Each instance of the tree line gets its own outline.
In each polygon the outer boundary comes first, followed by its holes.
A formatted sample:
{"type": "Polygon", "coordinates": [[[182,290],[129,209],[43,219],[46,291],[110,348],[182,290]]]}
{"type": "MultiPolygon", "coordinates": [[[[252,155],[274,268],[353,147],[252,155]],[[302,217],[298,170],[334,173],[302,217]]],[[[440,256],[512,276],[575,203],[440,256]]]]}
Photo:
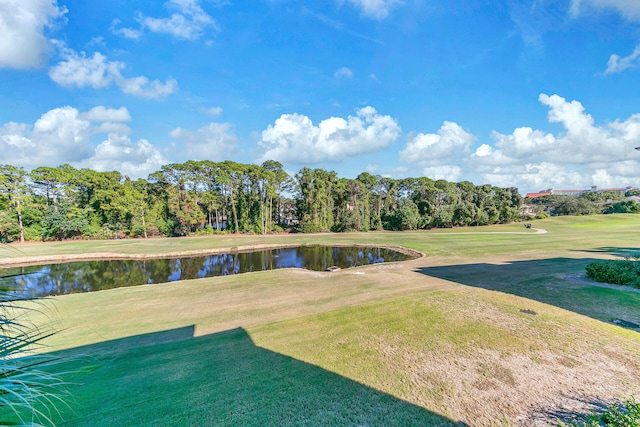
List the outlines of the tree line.
{"type": "Polygon", "coordinates": [[[549,214],[561,216],[568,215],[583,215],[600,214],[623,213],[640,213],[640,203],[627,199],[627,197],[634,196],[640,196],[640,190],[636,189],[630,189],[624,193],[617,191],[586,191],[578,196],[566,195],[555,195],[555,194],[543,196],[530,200],[526,200],[531,208],[535,209],[538,219],[549,215],[549,214]]]}
{"type": "Polygon", "coordinates": [[[522,200],[516,188],[501,188],[489,185],[475,185],[469,181],[451,182],[423,177],[417,178],[393,179],[363,172],[354,179],[340,178],[335,172],[322,169],[303,168],[293,176],[286,173],[279,162],[267,161],[260,165],[239,163],[231,161],[216,162],[205,160],[168,164],[144,179],[133,180],[116,171],[100,172],[89,169],[77,169],[67,164],[56,167],[38,167],[29,172],[11,165],[0,165],[0,241],[55,240],[82,238],[106,239],[111,238],[163,236],[183,236],[203,233],[252,233],[263,234],[291,229],[303,232],[337,231],[406,230],[507,223],[518,219],[522,200]]]}

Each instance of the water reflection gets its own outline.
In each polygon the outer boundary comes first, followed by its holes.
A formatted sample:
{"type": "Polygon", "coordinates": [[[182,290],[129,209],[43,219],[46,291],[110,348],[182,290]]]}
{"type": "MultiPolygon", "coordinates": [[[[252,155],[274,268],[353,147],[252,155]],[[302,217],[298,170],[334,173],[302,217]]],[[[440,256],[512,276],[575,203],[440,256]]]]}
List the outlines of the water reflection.
{"type": "Polygon", "coordinates": [[[304,247],[284,248],[241,253],[231,253],[194,257],[142,260],[123,260],[89,261],[0,269],[0,286],[9,286],[23,296],[35,297],[94,291],[120,287],[159,283],[215,276],[222,276],[249,272],[293,267],[319,271],[323,271],[332,266],[343,268],[386,262],[407,260],[411,256],[390,249],[367,247],[345,247],[305,246],[304,247]]]}

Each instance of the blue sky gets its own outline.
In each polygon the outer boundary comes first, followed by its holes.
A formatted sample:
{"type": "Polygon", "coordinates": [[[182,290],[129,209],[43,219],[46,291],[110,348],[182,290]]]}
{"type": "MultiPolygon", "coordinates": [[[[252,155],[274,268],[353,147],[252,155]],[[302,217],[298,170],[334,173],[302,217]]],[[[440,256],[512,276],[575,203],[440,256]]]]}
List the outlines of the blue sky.
{"type": "Polygon", "coordinates": [[[363,171],[395,178],[426,176],[431,178],[518,187],[522,193],[546,189],[640,186],[640,112],[640,1],[623,0],[326,0],[322,1],[284,0],[175,0],[163,1],[0,0],[0,162],[25,167],[70,165],[101,170],[118,170],[132,178],[145,177],[167,163],[204,159],[259,163],[267,159],[279,160],[292,175],[304,166],[334,170],[341,176],[353,178],[363,171]]]}

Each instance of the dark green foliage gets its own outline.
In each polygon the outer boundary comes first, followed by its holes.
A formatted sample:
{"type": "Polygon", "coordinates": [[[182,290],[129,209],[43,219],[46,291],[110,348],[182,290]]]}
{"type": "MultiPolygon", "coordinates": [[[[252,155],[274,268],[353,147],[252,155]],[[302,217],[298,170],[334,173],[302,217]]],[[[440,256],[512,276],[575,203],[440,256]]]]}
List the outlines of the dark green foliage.
{"type": "Polygon", "coordinates": [[[611,405],[602,413],[594,413],[589,416],[586,421],[582,422],[571,421],[568,425],[560,422],[557,426],[561,427],[635,427],[640,426],[640,404],[634,399],[629,399],[621,405],[611,405]]]}
{"type": "Polygon", "coordinates": [[[295,176],[298,183],[297,191],[298,195],[296,199],[297,205],[297,214],[300,221],[302,231],[306,233],[306,230],[321,231],[329,230],[334,224],[334,189],[337,185],[337,175],[334,171],[329,172],[322,169],[314,169],[304,168],[295,176]]]}
{"type": "Polygon", "coordinates": [[[587,265],[586,270],[587,275],[592,279],[596,281],[614,284],[627,285],[636,287],[640,287],[640,257],[630,257],[623,260],[607,260],[594,262],[587,265]]]}
{"type": "Polygon", "coordinates": [[[13,213],[8,210],[0,211],[0,243],[4,243],[13,241],[19,239],[20,231],[17,219],[13,213]]]}
{"type": "Polygon", "coordinates": [[[589,191],[582,194],[579,198],[580,198],[594,202],[605,202],[608,200],[620,200],[625,196],[619,192],[603,191],[602,192],[598,191],[589,191]]]}
{"type": "Polygon", "coordinates": [[[408,230],[413,230],[417,229],[420,223],[420,217],[418,208],[414,202],[409,199],[402,199],[399,203],[398,209],[392,214],[386,217],[386,228],[393,230],[397,230],[401,231],[408,230]]]}
{"type": "Polygon", "coordinates": [[[56,209],[52,207],[48,209],[47,213],[42,222],[45,229],[43,237],[46,239],[54,239],[59,240],[85,236],[90,234],[91,230],[87,211],[73,207],[67,204],[62,204],[56,209]]]}
{"type": "Polygon", "coordinates": [[[640,213],[640,204],[632,200],[624,200],[626,201],[621,201],[614,203],[606,209],[605,213],[609,214],[612,213],[640,213]]]}
{"type": "Polygon", "coordinates": [[[0,166],[0,193],[8,204],[8,211],[12,213],[17,221],[19,232],[18,238],[22,243],[25,240],[23,214],[24,208],[29,205],[32,199],[26,177],[26,173],[23,168],[18,168],[14,166],[5,164],[0,166]]]}
{"type": "MultiPolygon", "coordinates": [[[[20,239],[119,238],[125,237],[180,236],[217,232],[250,233],[269,233],[291,228],[304,232],[337,231],[406,230],[501,224],[532,218],[520,212],[523,199],[514,187],[502,188],[465,181],[457,183],[423,177],[396,180],[363,172],[354,179],[339,178],[333,170],[302,168],[292,179],[277,161],[265,161],[262,165],[244,164],[231,161],[215,162],[205,160],[165,165],[146,179],[133,181],[117,172],[100,172],[63,165],[56,168],[40,167],[27,174],[21,169],[6,164],[0,167],[0,242],[20,239]]],[[[555,215],[585,215],[603,212],[608,202],[607,213],[639,213],[640,204],[622,200],[619,192],[587,192],[578,197],[551,195],[530,200],[539,212],[547,209],[555,215]]]]}
{"type": "Polygon", "coordinates": [[[557,215],[588,215],[597,213],[601,213],[602,209],[598,204],[584,197],[564,196],[559,196],[561,197],[556,203],[553,209],[553,213],[557,215]]]}
{"type": "MultiPolygon", "coordinates": [[[[640,204],[630,200],[621,200],[625,197],[619,192],[609,192],[587,191],[579,196],[565,195],[553,195],[538,197],[529,201],[530,205],[535,205],[547,208],[555,215],[587,215],[601,213],[640,213],[640,204]]],[[[639,190],[631,190],[625,194],[628,196],[634,194],[639,190]]]]}
{"type": "Polygon", "coordinates": [[[424,177],[396,180],[363,172],[354,179],[339,178],[335,172],[322,169],[303,168],[292,178],[282,168],[280,162],[266,161],[261,165],[243,164],[231,161],[215,162],[205,160],[165,165],[146,179],[133,181],[117,172],[99,172],[87,169],[76,169],[69,165],[36,168],[30,174],[9,165],[0,166],[0,240],[97,238],[112,239],[128,237],[177,236],[218,232],[251,233],[268,233],[292,227],[304,232],[335,231],[407,230],[506,223],[519,220],[522,198],[515,188],[500,188],[487,185],[477,186],[468,181],[456,183],[424,177]],[[293,195],[289,200],[283,194],[293,195]]]}
{"type": "Polygon", "coordinates": [[[358,217],[358,213],[353,210],[346,209],[339,212],[339,213],[335,224],[331,227],[331,231],[337,232],[341,232],[360,231],[359,229],[361,225],[358,217]]]}

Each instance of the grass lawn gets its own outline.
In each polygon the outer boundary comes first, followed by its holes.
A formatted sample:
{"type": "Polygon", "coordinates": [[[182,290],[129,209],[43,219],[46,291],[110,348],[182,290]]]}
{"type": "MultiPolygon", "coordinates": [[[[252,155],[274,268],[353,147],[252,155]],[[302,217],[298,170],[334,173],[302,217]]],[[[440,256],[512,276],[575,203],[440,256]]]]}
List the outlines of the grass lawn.
{"type": "Polygon", "coordinates": [[[377,265],[328,273],[289,269],[53,297],[43,314],[32,313],[35,323],[52,322],[61,331],[47,340],[48,349],[60,356],[73,399],[53,419],[60,426],[221,425],[310,425],[425,426],[555,425],[555,419],[580,414],[617,399],[640,394],[640,330],[613,325],[614,319],[640,325],[640,291],[593,283],[584,276],[585,265],[595,259],[640,252],[640,215],[550,218],[532,223],[548,233],[525,230],[522,224],[446,230],[301,235],[233,236],[93,242],[83,241],[14,245],[0,253],[6,259],[97,253],[150,254],[202,251],[270,244],[360,244],[399,245],[422,251],[427,257],[401,263],[377,265]]]}

